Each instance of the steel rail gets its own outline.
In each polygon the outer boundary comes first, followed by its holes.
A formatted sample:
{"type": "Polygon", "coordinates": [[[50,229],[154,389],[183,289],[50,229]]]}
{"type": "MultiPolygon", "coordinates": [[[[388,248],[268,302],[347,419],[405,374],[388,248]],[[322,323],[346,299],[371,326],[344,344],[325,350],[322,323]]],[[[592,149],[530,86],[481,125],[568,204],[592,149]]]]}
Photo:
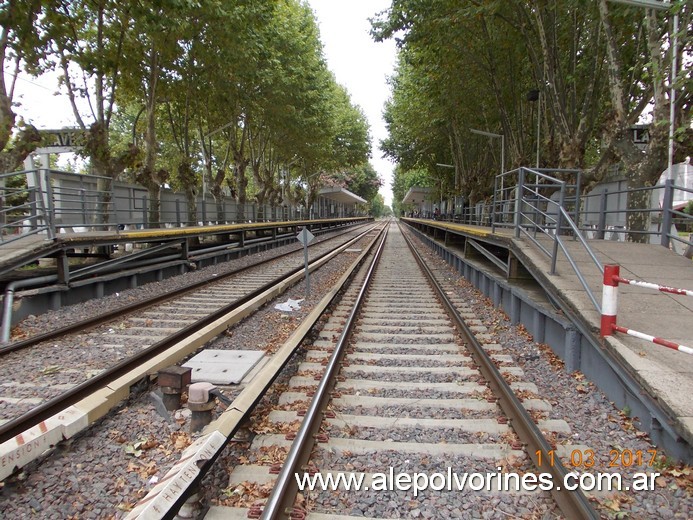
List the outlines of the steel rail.
{"type": "MultiPolygon", "coordinates": [[[[187,481],[188,486],[185,490],[181,492],[180,496],[172,506],[166,511],[156,517],[166,520],[174,520],[178,518],[177,513],[180,508],[190,496],[197,492],[199,485],[206,474],[212,467],[221,452],[221,449],[198,463],[200,471],[192,481],[187,481]]],[[[229,442],[240,426],[251,414],[264,395],[266,391],[279,374],[291,357],[290,355],[271,379],[264,387],[262,391],[255,396],[251,406],[247,408],[245,413],[236,423],[236,427],[230,429],[225,445],[229,442]]],[[[356,269],[345,280],[341,287],[326,305],[327,310],[334,303],[342,289],[353,279],[357,272],[361,267],[369,253],[367,252],[363,257],[356,269]]],[[[377,241],[379,236],[385,233],[388,226],[386,225],[378,231],[376,238],[368,247],[369,251],[377,241]]],[[[297,342],[297,346],[306,339],[314,328],[314,326],[307,330],[301,339],[297,342]]],[[[318,317],[314,322],[317,323],[318,317]]]]}
{"type": "Polygon", "coordinates": [[[374,271],[378,264],[387,236],[388,224],[364,279],[363,283],[350,313],[346,320],[343,331],[338,339],[331,356],[306,413],[296,437],[277,477],[276,483],[264,507],[261,520],[288,518],[287,510],[292,507],[297,491],[297,484],[293,475],[301,465],[306,463],[312,450],[314,442],[314,435],[318,432],[322,419],[321,411],[325,408],[345,351],[355,323],[357,315],[365,298],[374,271]]]}
{"type": "Polygon", "coordinates": [[[459,332],[464,336],[473,357],[490,388],[499,399],[498,404],[509,419],[511,426],[526,447],[529,456],[537,467],[551,474],[554,484],[551,493],[562,513],[570,520],[580,520],[589,519],[598,520],[600,516],[580,489],[569,491],[563,485],[565,476],[569,473],[559,459],[554,459],[554,464],[546,466],[539,466],[538,452],[544,461],[549,461],[549,452],[553,450],[533,420],[474,335],[444,291],[409,238],[402,232],[417,262],[426,275],[459,332]]]}
{"type": "MultiPolygon", "coordinates": [[[[19,341],[0,347],[0,357],[11,352],[21,350],[45,341],[50,341],[69,334],[83,331],[96,326],[104,324],[131,313],[181,296],[185,294],[196,290],[208,284],[221,281],[249,270],[296,253],[302,252],[302,247],[245,267],[240,268],[224,274],[211,277],[137,303],[126,305],[97,316],[19,341]]],[[[307,247],[312,247],[340,237],[352,230],[350,229],[334,237],[330,237],[323,241],[311,244],[307,247]]],[[[372,231],[372,227],[357,236],[361,237],[372,231]]],[[[322,254],[316,258],[322,258],[322,254]]]]}
{"type": "MultiPolygon", "coordinates": [[[[304,270],[305,266],[301,265],[282,275],[235,301],[215,311],[211,314],[187,326],[168,337],[150,346],[58,396],[43,403],[26,413],[1,425],[0,426],[0,444],[7,441],[83,399],[95,391],[103,387],[158,355],[228,313],[242,306],[284,280],[304,270]]],[[[367,231],[335,249],[345,248],[361,239],[370,231],[367,231]]],[[[311,264],[317,262],[334,251],[334,249],[316,257],[311,264]]]]}

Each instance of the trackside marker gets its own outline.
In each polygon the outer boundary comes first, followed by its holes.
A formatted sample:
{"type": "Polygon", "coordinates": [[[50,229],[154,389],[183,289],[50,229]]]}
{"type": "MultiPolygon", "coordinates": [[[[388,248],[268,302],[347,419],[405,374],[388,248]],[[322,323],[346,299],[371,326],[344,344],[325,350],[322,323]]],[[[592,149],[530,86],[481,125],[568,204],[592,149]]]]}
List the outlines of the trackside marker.
{"type": "Polygon", "coordinates": [[[64,439],[69,438],[88,425],[88,418],[84,411],[72,406],[25,431],[0,445],[0,480],[4,479],[13,473],[16,468],[21,468],[64,439]]]}
{"type": "Polygon", "coordinates": [[[126,520],[138,519],[143,520],[158,519],[169,512],[170,508],[182,495],[200,473],[200,467],[198,463],[213,458],[216,453],[223,448],[226,438],[222,433],[216,431],[199,438],[182,453],[181,458],[148,494],[145,498],[141,500],[127,516],[126,520]]]}

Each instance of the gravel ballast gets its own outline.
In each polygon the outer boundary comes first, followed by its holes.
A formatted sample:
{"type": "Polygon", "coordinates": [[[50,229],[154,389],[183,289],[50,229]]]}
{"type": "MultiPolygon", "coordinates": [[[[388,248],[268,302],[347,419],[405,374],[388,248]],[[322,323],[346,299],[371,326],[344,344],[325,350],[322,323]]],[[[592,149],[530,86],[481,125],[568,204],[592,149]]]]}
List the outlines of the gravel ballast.
{"type": "MultiPolygon", "coordinates": [[[[189,414],[179,410],[166,419],[158,413],[156,403],[150,394],[151,388],[146,388],[80,434],[64,443],[0,484],[0,517],[9,519],[38,518],[64,519],[69,518],[122,518],[175,463],[194,437],[189,432],[189,414]]],[[[319,299],[334,286],[336,281],[357,256],[353,253],[343,253],[311,275],[311,296],[306,299],[304,281],[298,284],[207,346],[216,349],[258,349],[271,353],[300,323],[319,299]],[[290,313],[275,310],[273,305],[290,299],[303,300],[300,310],[290,313]]],[[[135,301],[142,291],[169,291],[183,283],[173,278],[111,297],[63,309],[34,319],[38,327],[43,320],[66,319],[71,314],[83,317],[99,314],[105,310],[104,299],[118,306],[124,301],[135,301]]],[[[223,462],[234,462],[243,452],[243,443],[231,443],[221,457],[220,469],[214,469],[207,478],[211,486],[222,489],[226,487],[228,478],[223,462]]],[[[238,389],[224,387],[224,394],[232,398],[238,393],[238,389]]],[[[219,272],[227,266],[216,265],[207,269],[219,272]]],[[[254,257],[243,257],[242,262],[253,262],[254,257]]],[[[199,271],[188,274],[192,276],[206,276],[199,271]]],[[[262,254],[267,255],[279,254],[279,249],[262,254]]],[[[229,268],[235,269],[240,265],[231,261],[229,268]]],[[[287,370],[291,370],[298,361],[292,361],[287,370]]],[[[219,404],[215,413],[221,413],[222,408],[219,404]]],[[[266,399],[273,400],[272,393],[266,399]]]]}

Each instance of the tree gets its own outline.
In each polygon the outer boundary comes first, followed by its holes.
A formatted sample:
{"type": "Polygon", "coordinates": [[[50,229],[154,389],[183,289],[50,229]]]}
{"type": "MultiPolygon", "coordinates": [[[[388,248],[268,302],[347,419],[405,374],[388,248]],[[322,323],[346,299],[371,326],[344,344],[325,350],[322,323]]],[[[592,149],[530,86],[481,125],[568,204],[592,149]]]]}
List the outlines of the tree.
{"type": "Polygon", "coordinates": [[[365,200],[372,206],[373,202],[378,196],[378,190],[382,185],[382,180],[371,164],[367,162],[354,167],[323,176],[319,181],[322,186],[338,187],[346,189],[357,195],[365,200]]]}
{"type": "Polygon", "coordinates": [[[378,192],[370,201],[370,215],[374,217],[374,218],[378,218],[382,216],[385,210],[384,199],[378,192]]]}
{"type": "MultiPolygon", "coordinates": [[[[674,50],[664,15],[625,6],[579,0],[521,0],[466,2],[443,0],[431,3],[418,0],[394,0],[390,9],[372,20],[374,38],[396,38],[401,49],[398,70],[392,81],[393,97],[385,112],[390,135],[383,144],[388,154],[406,169],[423,167],[429,176],[450,183],[451,172],[444,178],[434,167],[436,162],[455,164],[456,187],[472,200],[490,191],[489,161],[498,165],[498,158],[470,147],[468,128],[478,128],[505,135],[509,167],[532,164],[533,149],[540,149],[541,166],[583,169],[583,186],[588,188],[601,180],[607,168],[619,162],[627,170],[631,188],[653,184],[664,168],[666,151],[667,79],[679,87],[677,118],[678,139],[690,134],[691,77],[682,71],[676,78],[668,78],[668,63],[674,50]],[[641,154],[631,142],[628,127],[647,118],[649,110],[653,119],[647,153],[641,154]],[[543,109],[540,122],[542,142],[535,142],[531,130],[537,126],[535,111],[525,98],[529,89],[538,91],[543,109]]],[[[681,18],[678,55],[690,54],[691,2],[675,1],[671,7],[681,18]]],[[[643,216],[631,212],[631,226],[643,216]]],[[[632,207],[644,204],[632,198],[632,207]]]]}
{"type": "Polygon", "coordinates": [[[474,152],[469,145],[469,128],[481,128],[505,135],[508,160],[511,167],[529,163],[534,151],[532,115],[526,96],[530,89],[540,89],[545,117],[550,117],[559,124],[544,123],[545,144],[542,156],[547,163],[563,167],[583,165],[584,153],[596,112],[595,94],[600,86],[600,64],[604,55],[592,45],[599,37],[599,24],[595,9],[585,9],[583,2],[566,0],[560,8],[555,2],[528,2],[524,1],[465,3],[445,1],[429,6],[413,0],[398,0],[389,12],[374,21],[374,36],[379,39],[392,37],[402,31],[400,64],[394,84],[394,101],[414,107],[424,101],[430,129],[417,132],[417,136],[433,135],[437,144],[427,143],[423,149],[440,162],[448,156],[456,166],[457,187],[477,198],[487,192],[492,184],[488,178],[489,158],[500,167],[500,158],[494,150],[492,157],[474,152]],[[397,98],[398,90],[406,92],[397,98]]]}
{"type": "MultiPolygon", "coordinates": [[[[173,2],[159,2],[156,6],[146,4],[136,5],[133,9],[133,29],[140,37],[125,41],[125,54],[130,57],[134,71],[123,79],[123,87],[137,103],[143,106],[145,128],[143,133],[144,159],[137,169],[135,175],[136,181],[147,188],[149,201],[149,226],[158,227],[160,219],[160,188],[170,178],[170,169],[156,167],[160,146],[157,134],[161,93],[161,84],[171,77],[176,60],[186,53],[187,48],[180,35],[185,34],[194,13],[186,9],[186,5],[173,2]]],[[[188,203],[188,221],[195,221],[195,195],[192,170],[189,158],[190,140],[187,123],[179,134],[172,132],[173,140],[181,155],[177,165],[179,177],[184,178],[184,185],[188,203]]]]}
{"type": "Polygon", "coordinates": [[[426,169],[405,169],[398,164],[394,170],[394,178],[392,187],[393,193],[393,212],[397,215],[403,213],[402,201],[411,187],[430,187],[433,182],[426,169]]]}
{"type": "Polygon", "coordinates": [[[106,0],[88,1],[79,0],[72,2],[58,2],[56,8],[44,9],[38,25],[43,40],[42,53],[42,69],[57,69],[61,71],[60,83],[66,88],[76,122],[88,134],[84,151],[89,158],[91,173],[98,175],[97,188],[100,197],[97,206],[97,215],[101,222],[108,222],[111,200],[112,183],[127,167],[135,165],[139,156],[139,150],[131,144],[120,150],[112,149],[110,141],[110,126],[116,105],[116,99],[123,70],[135,61],[127,59],[123,52],[126,39],[138,37],[132,31],[131,2],[106,0]],[[89,118],[83,115],[78,99],[83,100],[88,106],[89,118]]]}
{"type": "MultiPolygon", "coordinates": [[[[372,193],[374,178],[365,168],[371,142],[365,117],[326,67],[315,18],[308,5],[297,0],[262,2],[250,0],[203,0],[199,2],[162,1],[154,4],[141,2],[33,0],[22,4],[9,2],[11,9],[3,13],[3,53],[36,74],[51,69],[59,71],[77,123],[88,135],[84,153],[89,159],[90,173],[98,175],[99,209],[102,223],[107,223],[113,181],[125,173],[148,189],[150,225],[159,222],[159,190],[165,181],[186,192],[189,221],[194,221],[201,178],[217,202],[217,218],[224,221],[222,196],[226,188],[238,202],[240,219],[245,219],[244,205],[250,196],[261,204],[295,200],[298,195],[309,208],[322,180],[353,168],[360,191],[372,193]],[[37,45],[22,43],[29,34],[37,45]]],[[[0,112],[6,145],[14,124],[10,92],[0,83],[0,112]]]]}
{"type": "Polygon", "coordinates": [[[22,61],[28,54],[32,54],[34,48],[38,43],[37,36],[33,28],[41,7],[41,2],[36,0],[10,0],[5,2],[0,13],[0,62],[4,70],[0,76],[0,172],[10,172],[16,170],[40,142],[40,136],[36,129],[31,125],[20,124],[20,130],[16,138],[11,139],[16,126],[16,115],[12,107],[15,85],[22,61]],[[5,79],[5,69],[14,70],[8,73],[11,77],[9,89],[5,79]]]}
{"type": "MultiPolygon", "coordinates": [[[[655,185],[666,163],[668,148],[668,122],[671,99],[667,96],[666,82],[676,82],[677,78],[666,77],[668,69],[665,63],[669,61],[674,50],[672,39],[666,38],[667,26],[654,9],[645,10],[645,23],[635,38],[630,31],[635,24],[633,16],[642,16],[642,12],[621,8],[612,9],[605,0],[599,0],[600,21],[605,31],[607,52],[607,65],[609,77],[609,104],[606,125],[606,144],[600,162],[595,169],[598,174],[616,160],[622,163],[627,174],[629,189],[655,185]],[[633,143],[627,130],[642,118],[645,111],[651,109],[653,122],[649,127],[649,139],[644,155],[633,143]],[[630,77],[626,82],[626,72],[630,77]]],[[[633,231],[628,238],[633,241],[645,241],[649,217],[648,212],[630,211],[628,215],[628,229],[633,231]]],[[[691,90],[683,89],[680,102],[683,109],[676,121],[682,126],[690,126],[690,116],[691,90]]],[[[630,192],[627,207],[632,210],[649,206],[649,196],[644,192],[630,192]]],[[[684,27],[689,29],[693,10],[690,4],[684,2],[672,7],[680,11],[684,27]]],[[[678,53],[690,48],[688,29],[684,29],[678,53]]]]}

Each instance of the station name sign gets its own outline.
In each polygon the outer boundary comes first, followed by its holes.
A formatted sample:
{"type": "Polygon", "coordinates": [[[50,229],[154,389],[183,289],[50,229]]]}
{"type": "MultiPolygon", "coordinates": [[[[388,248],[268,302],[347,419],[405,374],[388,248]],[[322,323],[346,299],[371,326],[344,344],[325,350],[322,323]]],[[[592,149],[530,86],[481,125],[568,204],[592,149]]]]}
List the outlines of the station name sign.
{"type": "Polygon", "coordinates": [[[42,138],[40,148],[35,151],[38,153],[50,153],[73,152],[77,151],[84,147],[87,141],[88,131],[80,128],[65,128],[54,130],[38,130],[42,138]]]}

